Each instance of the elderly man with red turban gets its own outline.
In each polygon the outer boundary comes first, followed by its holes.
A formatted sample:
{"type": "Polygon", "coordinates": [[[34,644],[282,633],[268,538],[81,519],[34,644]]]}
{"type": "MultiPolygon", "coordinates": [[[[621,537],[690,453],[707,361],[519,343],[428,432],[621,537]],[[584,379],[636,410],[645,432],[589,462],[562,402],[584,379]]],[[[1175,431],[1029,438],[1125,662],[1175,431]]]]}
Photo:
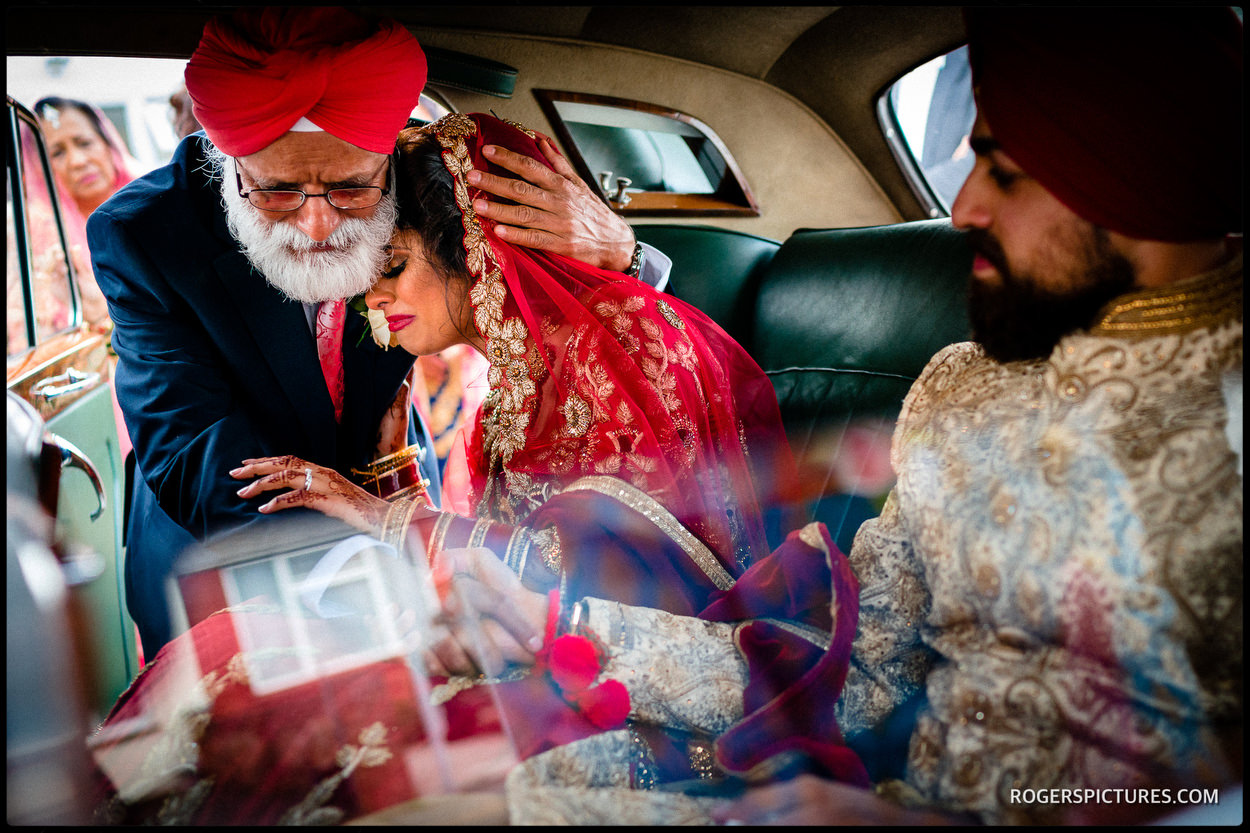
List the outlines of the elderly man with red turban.
{"type": "MultiPolygon", "coordinates": [[[[209,23],[185,71],[188,94],[207,138],[195,134],[182,142],[170,164],[131,184],[94,212],[87,228],[95,271],[115,325],[116,389],[136,454],[127,537],[126,596],[149,657],[172,635],[164,583],[174,559],[194,542],[265,517],[241,497],[228,472],[245,459],[288,453],[344,471],[364,467],[378,455],[378,428],[412,366],[412,355],[379,349],[364,333],[365,317],[347,312],[345,301],[365,292],[380,272],[395,217],[389,157],[426,81],[426,60],[415,38],[396,22],[371,20],[340,8],[248,8],[209,23]]],[[[540,166],[517,170],[541,190],[527,199],[507,180],[487,178],[480,187],[523,205],[491,203],[481,213],[506,225],[512,239],[624,272],[638,261],[632,232],[558,158],[554,172],[540,166]],[[525,213],[538,219],[515,226],[525,213]]],[[[426,453],[421,470],[437,500],[439,479],[435,455],[426,453]]],[[[429,434],[414,420],[408,442],[428,446],[429,434]]]]}
{"type": "Polygon", "coordinates": [[[838,716],[851,744],[868,749],[889,717],[907,714],[907,761],[872,793],[808,777],[752,793],[719,813],[745,822],[933,822],[950,810],[987,823],[1126,822],[1177,811],[1203,787],[1226,798],[1207,820],[1240,821],[1243,666],[1241,408],[1242,348],[1242,23],[1228,7],[976,8],[966,14],[977,117],[970,140],[977,160],[951,211],[975,249],[970,298],[975,342],[953,345],[935,356],[906,399],[891,452],[899,480],[880,518],[863,525],[850,557],[861,583],[860,624],[838,716]]]}

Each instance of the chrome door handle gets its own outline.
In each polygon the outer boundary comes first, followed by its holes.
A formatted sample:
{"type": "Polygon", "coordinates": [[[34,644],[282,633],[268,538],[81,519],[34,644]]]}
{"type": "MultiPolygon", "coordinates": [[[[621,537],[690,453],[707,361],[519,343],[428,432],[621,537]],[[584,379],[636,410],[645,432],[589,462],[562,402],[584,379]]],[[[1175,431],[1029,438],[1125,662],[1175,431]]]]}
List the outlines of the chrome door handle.
{"type": "Polygon", "coordinates": [[[71,442],[51,432],[45,432],[45,441],[58,449],[61,456],[61,470],[63,471],[68,467],[80,469],[88,476],[97,495],[98,503],[97,509],[91,514],[90,518],[93,522],[101,515],[106,505],[106,497],[101,476],[92,462],[71,442]]]}
{"type": "Polygon", "coordinates": [[[98,384],[101,378],[98,372],[83,372],[71,367],[63,374],[43,379],[33,385],[30,392],[32,397],[42,397],[45,403],[51,403],[59,397],[76,393],[80,393],[92,388],[98,384]]]}
{"type": "Polygon", "coordinates": [[[616,186],[614,192],[611,185],[612,171],[600,171],[599,176],[599,182],[602,192],[609,201],[617,204],[622,207],[628,204],[632,198],[626,193],[627,187],[632,184],[632,180],[627,177],[620,176],[616,177],[616,186]]]}

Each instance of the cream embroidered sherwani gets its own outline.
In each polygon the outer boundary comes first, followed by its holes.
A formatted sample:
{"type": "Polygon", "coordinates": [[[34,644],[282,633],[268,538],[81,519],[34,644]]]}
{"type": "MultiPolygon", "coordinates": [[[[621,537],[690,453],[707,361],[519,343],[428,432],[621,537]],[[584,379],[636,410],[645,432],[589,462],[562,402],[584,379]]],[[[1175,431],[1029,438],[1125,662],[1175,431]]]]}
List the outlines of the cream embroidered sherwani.
{"type": "MultiPolygon", "coordinates": [[[[861,621],[838,717],[845,735],[871,728],[922,686],[929,699],[912,736],[906,783],[882,785],[898,798],[975,814],[988,823],[1052,821],[1071,808],[1012,804],[1014,788],[1125,787],[1175,777],[1177,788],[1220,783],[1228,774],[1221,739],[1240,741],[1242,720],[1242,485],[1238,459],[1242,354],[1242,257],[1216,273],[1114,301],[1091,331],[1065,337],[1046,361],[998,364],[972,343],[954,344],[933,358],[906,398],[891,450],[898,481],[880,517],[863,525],[850,556],[861,585],[861,621]]],[[[586,628],[610,651],[603,678],[620,679],[630,689],[634,718],[717,733],[739,718],[746,666],[732,646],[733,628],[592,599],[586,628]]],[[[507,788],[513,823],[706,823],[709,800],[628,788],[640,759],[627,729],[545,752],[512,771],[507,788]]]]}
{"type": "Polygon", "coordinates": [[[976,813],[990,823],[1052,820],[1073,807],[1026,806],[1011,797],[1011,788],[1126,787],[1175,778],[1174,787],[1207,786],[1227,777],[1220,740],[1240,742],[1242,722],[1242,486],[1238,456],[1229,441],[1241,429],[1242,261],[1239,257],[1213,274],[1115,300],[1090,331],[1065,337],[1046,361],[997,364],[972,343],[952,345],[933,358],[906,398],[891,450],[898,481],[881,515],[860,530],[850,559],[861,582],[861,615],[850,677],[840,707],[845,732],[871,725],[920,685],[929,701],[911,738],[906,784],[925,800],[976,813]]]}

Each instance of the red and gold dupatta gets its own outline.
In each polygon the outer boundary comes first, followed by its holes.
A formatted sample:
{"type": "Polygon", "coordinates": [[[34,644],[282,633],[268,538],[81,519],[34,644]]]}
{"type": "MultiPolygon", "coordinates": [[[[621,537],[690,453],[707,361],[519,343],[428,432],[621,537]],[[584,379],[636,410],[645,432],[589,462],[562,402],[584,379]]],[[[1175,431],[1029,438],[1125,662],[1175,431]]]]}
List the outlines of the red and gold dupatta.
{"type": "MultiPolygon", "coordinates": [[[[612,477],[657,501],[735,577],[768,551],[762,519],[763,506],[777,486],[793,480],[793,465],[770,381],[743,349],[700,311],[639,281],[562,256],[509,244],[495,236],[493,223],[475,214],[472,203],[478,192],[467,180],[474,169],[510,176],[483,157],[485,145],[498,145],[548,165],[534,132],[489,116],[454,114],[421,129],[437,136],[464,220],[466,261],[474,280],[470,294],[475,325],[486,341],[490,389],[467,443],[472,503],[478,516],[509,524],[523,523],[549,499],[583,477],[612,477]]],[[[587,554],[565,546],[562,567],[571,574],[597,571],[587,554]]]]}

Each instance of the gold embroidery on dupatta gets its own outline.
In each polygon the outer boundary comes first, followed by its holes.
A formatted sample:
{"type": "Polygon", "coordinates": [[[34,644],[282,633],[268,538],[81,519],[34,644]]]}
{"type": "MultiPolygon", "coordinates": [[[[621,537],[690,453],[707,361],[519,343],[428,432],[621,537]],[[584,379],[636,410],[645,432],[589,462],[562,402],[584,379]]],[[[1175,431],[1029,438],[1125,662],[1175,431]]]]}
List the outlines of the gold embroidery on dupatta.
{"type": "MultiPolygon", "coordinates": [[[[646,302],[638,296],[618,302],[606,301],[594,305],[593,310],[624,349],[635,354],[638,366],[672,420],[674,433],[657,437],[661,445],[658,453],[681,469],[687,469],[694,464],[698,441],[695,427],[677,390],[676,365],[694,371],[696,364],[693,346],[682,334],[671,347],[665,344],[663,327],[644,312],[646,302]]],[[[629,404],[621,398],[603,363],[592,359],[578,362],[574,359],[570,376],[571,385],[591,406],[591,414],[595,423],[616,422],[618,427],[601,435],[612,445],[608,453],[581,470],[626,478],[638,488],[648,490],[651,486],[649,476],[660,468],[653,449],[640,450],[644,437],[629,404]]],[[[600,356],[599,343],[607,335],[581,328],[571,343],[570,356],[600,356]],[[582,351],[580,342],[588,338],[587,349],[582,351]]],[[[561,473],[572,470],[572,459],[585,449],[570,447],[563,450],[561,473]]]]}
{"type": "Polygon", "coordinates": [[[592,417],[590,407],[585,400],[575,394],[570,394],[562,406],[561,411],[566,423],[566,432],[569,436],[576,437],[584,436],[589,429],[592,417]]]}
{"type": "Polygon", "coordinates": [[[685,330],[685,322],[681,319],[667,302],[662,299],[656,299],[656,305],[657,309],[663,318],[672,326],[677,329],[681,330],[685,330]]]}
{"type": "Polygon", "coordinates": [[[455,113],[438,121],[432,128],[443,149],[443,163],[452,176],[455,198],[464,218],[465,234],[464,243],[468,268],[476,279],[469,293],[476,328],[486,340],[486,354],[490,364],[488,379],[490,391],[482,407],[483,443],[489,462],[488,482],[480,506],[491,502],[491,494],[497,487],[493,480],[513,455],[524,447],[531,416],[532,399],[538,394],[532,365],[539,354],[531,349],[529,330],[520,317],[504,318],[503,312],[507,291],[499,261],[484,232],[469,196],[467,176],[474,166],[464,138],[477,133],[477,126],[470,117],[455,113]]]}
{"type": "MultiPolygon", "coordinates": [[[[508,461],[525,446],[541,381],[545,378],[544,345],[535,341],[521,317],[503,317],[508,294],[501,265],[472,206],[466,177],[474,166],[465,138],[477,134],[477,125],[467,116],[453,113],[431,126],[442,147],[444,164],[452,176],[456,201],[464,217],[467,266],[475,279],[469,293],[476,327],[486,340],[489,391],[481,410],[482,441],[488,462],[486,484],[478,503],[480,514],[515,524],[545,500],[552,480],[560,481],[576,470],[628,477],[639,489],[648,488],[648,476],[660,467],[651,448],[640,452],[643,436],[632,411],[612,382],[607,368],[595,359],[577,363],[575,355],[598,356],[598,333],[591,335],[585,354],[578,349],[589,331],[582,327],[570,337],[567,353],[571,363],[564,373],[571,383],[568,397],[556,407],[565,424],[561,436],[545,450],[536,452],[536,460],[549,468],[550,478],[540,485],[532,476],[508,471],[508,461]],[[586,445],[596,426],[614,419],[618,426],[597,441],[612,443],[607,453],[595,461],[586,445]]],[[[591,307],[614,338],[634,356],[674,422],[674,435],[659,437],[661,453],[684,469],[693,465],[698,444],[694,423],[677,392],[676,368],[697,369],[695,350],[684,332],[685,324],[668,303],[657,299],[654,311],[648,310],[645,297],[638,295],[603,301],[591,307]],[[672,346],[666,344],[664,328],[655,317],[655,311],[676,331],[672,346]]],[[[545,336],[558,327],[546,319],[539,324],[545,336]]],[[[534,139],[537,135],[523,126],[507,122],[534,139]]],[[[702,399],[704,393],[695,374],[695,388],[702,399]]]]}
{"type": "Polygon", "coordinates": [[[617,339],[628,352],[635,353],[641,348],[641,342],[632,334],[633,324],[633,315],[641,310],[644,305],[643,298],[634,296],[626,299],[620,303],[609,301],[600,302],[594,305],[594,313],[605,322],[607,326],[617,339]]]}
{"type": "MultiPolygon", "coordinates": [[[[667,459],[676,461],[679,468],[684,469],[694,464],[695,435],[694,426],[677,391],[677,379],[672,369],[673,365],[685,368],[693,373],[698,365],[693,346],[683,332],[678,332],[672,347],[666,344],[662,327],[650,316],[642,313],[646,305],[643,296],[632,296],[620,302],[604,301],[595,305],[594,310],[626,350],[638,355],[638,366],[655,390],[674,424],[676,438],[660,437],[664,447],[660,450],[667,459]],[[635,328],[643,335],[641,340],[635,333],[635,328]]],[[[646,485],[644,474],[656,470],[656,462],[649,460],[636,467],[635,484],[643,489],[646,485]]],[[[662,316],[672,325],[674,319],[681,325],[674,312],[663,300],[657,300],[656,305],[662,316]]],[[[620,470],[601,465],[596,470],[604,474],[614,474],[620,470]]],[[[623,455],[620,460],[641,461],[642,455],[623,455]]],[[[695,387],[702,401],[702,386],[697,383],[695,387]]],[[[622,424],[632,424],[621,415],[622,424]]]]}

